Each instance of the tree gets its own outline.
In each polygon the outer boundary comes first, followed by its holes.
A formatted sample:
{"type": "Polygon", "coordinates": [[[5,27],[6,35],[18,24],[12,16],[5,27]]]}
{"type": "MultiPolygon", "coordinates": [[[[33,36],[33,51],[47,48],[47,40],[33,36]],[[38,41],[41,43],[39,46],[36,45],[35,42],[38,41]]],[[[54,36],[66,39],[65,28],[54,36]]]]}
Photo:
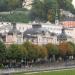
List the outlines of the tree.
{"type": "Polygon", "coordinates": [[[7,2],[6,0],[0,0],[0,11],[4,11],[5,10],[6,11],[8,9],[7,2]]]}
{"type": "Polygon", "coordinates": [[[44,0],[42,1],[38,0],[34,0],[33,3],[31,13],[31,18],[34,20],[38,18],[42,21],[43,19],[43,21],[47,21],[48,20],[48,16],[52,15],[52,17],[51,21],[55,20],[54,19],[53,15],[55,14],[55,10],[58,6],[57,2],[55,1],[57,0],[44,0]],[[49,15],[49,11],[51,11],[50,13],[49,15]],[[34,16],[33,17],[33,15],[34,15],[34,16]]]}
{"type": "Polygon", "coordinates": [[[61,16],[60,13],[60,9],[68,10],[69,11],[75,14],[75,13],[74,9],[75,11],[73,4],[72,5],[72,0],[61,0],[63,1],[59,0],[41,0],[43,1],[39,0],[33,0],[32,8],[30,13],[31,19],[31,20],[40,19],[42,21],[48,21],[48,20],[52,22],[56,21],[55,20],[56,8],[58,11],[57,10],[58,14],[58,16],[59,20],[61,16]]]}
{"type": "Polygon", "coordinates": [[[22,8],[22,6],[23,0],[0,0],[0,11],[6,11],[13,10],[17,8],[22,8]]]}
{"type": "Polygon", "coordinates": [[[73,46],[69,43],[60,43],[58,47],[59,49],[60,54],[63,55],[72,55],[73,53],[73,46]]]}
{"type": "Polygon", "coordinates": [[[71,42],[68,42],[68,44],[72,47],[71,52],[72,55],[75,55],[75,44],[71,42]]]}
{"type": "Polygon", "coordinates": [[[51,55],[55,54],[56,56],[58,53],[58,49],[56,45],[52,44],[47,44],[46,47],[51,55]]]}
{"type": "Polygon", "coordinates": [[[24,43],[23,46],[25,47],[28,52],[27,58],[29,61],[33,61],[31,60],[35,59],[35,49],[32,43],[28,41],[24,43]]]}
{"type": "Polygon", "coordinates": [[[21,51],[19,49],[17,44],[13,44],[9,46],[7,50],[7,59],[12,60],[22,59],[21,58],[21,51]]]}
{"type": "Polygon", "coordinates": [[[48,56],[48,52],[46,47],[42,46],[38,46],[39,48],[39,58],[47,58],[48,56]]]}
{"type": "Polygon", "coordinates": [[[6,47],[4,43],[0,41],[0,63],[2,63],[6,56],[6,47]]]}
{"type": "Polygon", "coordinates": [[[23,45],[18,45],[18,49],[20,50],[21,57],[20,55],[21,59],[25,59],[27,57],[28,53],[26,49],[23,45]]]}
{"type": "Polygon", "coordinates": [[[45,18],[44,14],[45,15],[43,11],[43,7],[44,9],[43,4],[40,0],[34,0],[33,4],[32,5],[32,11],[31,9],[30,14],[31,20],[34,20],[39,19],[37,20],[41,19],[44,19],[45,18]],[[33,17],[33,15],[34,15],[34,16],[33,17]]]}
{"type": "Polygon", "coordinates": [[[37,60],[39,58],[43,58],[47,57],[48,53],[47,54],[47,49],[46,48],[41,46],[35,45],[29,42],[25,42],[23,45],[26,49],[28,52],[28,54],[27,59],[31,61],[33,60],[37,60]]]}
{"type": "Polygon", "coordinates": [[[26,41],[23,45],[26,49],[28,53],[27,57],[28,61],[29,59],[30,61],[38,58],[38,46],[37,45],[33,45],[33,44],[27,41],[27,43],[26,41]]]}
{"type": "Polygon", "coordinates": [[[23,7],[22,6],[22,4],[23,0],[7,0],[8,5],[9,9],[13,10],[14,9],[23,7]]]}
{"type": "Polygon", "coordinates": [[[72,3],[72,0],[61,0],[63,1],[58,0],[56,1],[59,3],[59,7],[62,9],[71,11],[69,10],[72,10],[70,9],[74,7],[72,3]]]}
{"type": "Polygon", "coordinates": [[[36,60],[39,58],[39,46],[37,45],[32,44],[32,55],[33,53],[32,57],[35,61],[36,60]]]}
{"type": "Polygon", "coordinates": [[[55,61],[55,55],[58,55],[59,54],[58,47],[56,45],[52,44],[47,44],[46,47],[48,51],[48,55],[50,59],[50,56],[52,56],[54,61],[55,61]]]}

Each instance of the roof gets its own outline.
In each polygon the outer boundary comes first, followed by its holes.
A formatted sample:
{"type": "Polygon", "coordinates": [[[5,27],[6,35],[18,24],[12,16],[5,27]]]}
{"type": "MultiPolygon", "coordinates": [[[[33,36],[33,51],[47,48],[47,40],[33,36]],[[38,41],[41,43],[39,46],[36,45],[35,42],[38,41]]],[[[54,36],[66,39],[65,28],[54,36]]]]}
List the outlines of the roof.
{"type": "Polygon", "coordinates": [[[13,30],[13,29],[9,31],[8,34],[14,34],[12,33],[20,34],[22,33],[18,30],[13,30]]]}
{"type": "Polygon", "coordinates": [[[64,27],[75,27],[75,21],[63,21],[62,23],[64,27]]]}
{"type": "Polygon", "coordinates": [[[73,38],[65,33],[65,28],[63,26],[61,34],[57,36],[57,39],[60,41],[66,41],[68,37],[69,38],[73,38]]]}
{"type": "Polygon", "coordinates": [[[10,30],[9,30],[8,34],[13,34],[14,33],[21,34],[21,32],[20,31],[16,29],[16,23],[12,23],[13,28],[10,30]]]}
{"type": "Polygon", "coordinates": [[[29,28],[31,29],[27,29],[24,33],[24,36],[28,35],[28,34],[32,35],[39,34],[43,34],[47,32],[50,32],[45,28],[29,28]]]}
{"type": "Polygon", "coordinates": [[[62,33],[59,35],[57,37],[58,40],[63,41],[67,40],[67,35],[65,34],[65,30],[66,29],[62,28],[62,33]]]}

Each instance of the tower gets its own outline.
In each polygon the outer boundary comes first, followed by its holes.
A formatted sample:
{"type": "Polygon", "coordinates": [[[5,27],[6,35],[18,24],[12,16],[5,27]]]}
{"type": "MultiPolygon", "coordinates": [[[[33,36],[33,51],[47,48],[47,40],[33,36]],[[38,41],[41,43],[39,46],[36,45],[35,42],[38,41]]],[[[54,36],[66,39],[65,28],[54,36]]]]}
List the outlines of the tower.
{"type": "Polygon", "coordinates": [[[55,21],[55,24],[58,25],[59,25],[58,13],[58,10],[56,9],[55,21]]]}

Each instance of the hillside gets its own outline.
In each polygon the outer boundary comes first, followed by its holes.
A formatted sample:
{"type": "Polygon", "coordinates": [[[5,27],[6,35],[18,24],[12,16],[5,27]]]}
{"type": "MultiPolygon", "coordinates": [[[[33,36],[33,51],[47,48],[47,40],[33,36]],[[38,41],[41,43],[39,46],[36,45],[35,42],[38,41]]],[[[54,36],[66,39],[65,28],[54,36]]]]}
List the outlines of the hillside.
{"type": "Polygon", "coordinates": [[[58,17],[59,21],[62,17],[62,21],[64,16],[65,19],[66,16],[60,14],[60,12],[61,14],[60,9],[64,9],[62,10],[67,11],[71,13],[75,14],[75,10],[73,4],[72,5],[72,0],[61,0],[63,1],[59,0],[33,0],[32,6],[31,10],[28,10],[24,8],[22,8],[22,4],[23,0],[10,0],[12,1],[8,0],[0,0],[0,12],[1,10],[0,15],[0,21],[9,21],[14,22],[12,21],[17,22],[22,22],[26,23],[30,21],[36,20],[43,21],[49,21],[54,22],[56,14],[57,11],[58,15],[58,17]]]}

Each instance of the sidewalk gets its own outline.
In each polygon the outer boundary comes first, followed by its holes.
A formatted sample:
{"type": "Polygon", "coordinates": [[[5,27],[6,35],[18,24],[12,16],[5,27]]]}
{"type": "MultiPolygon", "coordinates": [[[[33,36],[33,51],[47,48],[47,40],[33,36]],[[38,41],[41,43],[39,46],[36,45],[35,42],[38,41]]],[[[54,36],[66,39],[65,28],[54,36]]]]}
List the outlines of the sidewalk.
{"type": "Polygon", "coordinates": [[[37,67],[39,66],[35,67],[30,67],[22,68],[18,68],[14,69],[16,68],[6,69],[0,69],[0,75],[5,74],[15,73],[22,72],[30,72],[43,71],[47,71],[51,70],[49,71],[54,70],[67,69],[75,68],[75,64],[74,66],[55,66],[51,67],[53,66],[49,67],[51,66],[47,67],[49,66],[45,67],[47,66],[43,67],[44,66],[40,67],[42,66],[37,67]]]}

